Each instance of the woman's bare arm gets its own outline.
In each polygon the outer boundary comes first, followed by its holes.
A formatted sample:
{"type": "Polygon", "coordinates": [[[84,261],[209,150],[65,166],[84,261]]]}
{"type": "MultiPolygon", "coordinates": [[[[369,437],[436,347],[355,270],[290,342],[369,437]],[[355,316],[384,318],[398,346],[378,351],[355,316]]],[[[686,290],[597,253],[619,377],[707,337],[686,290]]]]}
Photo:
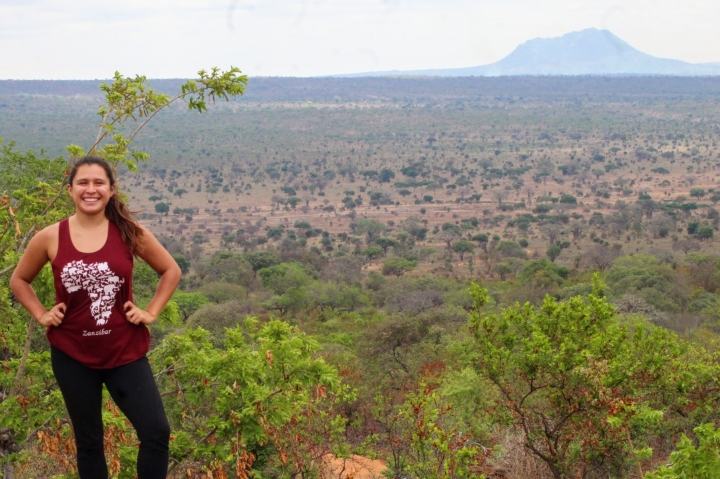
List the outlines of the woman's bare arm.
{"type": "Polygon", "coordinates": [[[144,228],[144,232],[141,242],[139,256],[161,276],[155,293],[150,303],[144,311],[138,308],[132,303],[128,301],[124,306],[128,320],[135,324],[151,324],[167,304],[178,285],[182,274],[180,268],[170,254],[148,230],[144,228]]]}
{"type": "Polygon", "coordinates": [[[53,235],[57,236],[57,227],[53,225],[37,233],[30,241],[11,277],[9,285],[16,299],[44,326],[58,326],[64,317],[65,304],[56,304],[49,312],[39,300],[31,284],[45,264],[50,261],[49,249],[55,243],[53,235]]]}

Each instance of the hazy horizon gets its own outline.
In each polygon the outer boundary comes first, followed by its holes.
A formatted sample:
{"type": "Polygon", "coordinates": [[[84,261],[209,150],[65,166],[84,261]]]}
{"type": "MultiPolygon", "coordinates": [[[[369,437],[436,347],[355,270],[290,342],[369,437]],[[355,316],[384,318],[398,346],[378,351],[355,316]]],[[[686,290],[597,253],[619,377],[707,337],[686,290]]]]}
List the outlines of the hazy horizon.
{"type": "Polygon", "coordinates": [[[402,0],[339,1],[277,0],[260,3],[238,0],[211,0],[200,2],[158,0],[151,5],[136,0],[115,4],[98,4],[84,0],[70,4],[52,0],[0,0],[0,50],[4,51],[0,69],[0,79],[101,79],[111,77],[116,70],[126,75],[142,74],[152,78],[190,78],[201,68],[237,66],[251,76],[319,76],[373,71],[459,68],[490,64],[501,59],[527,40],[554,37],[587,28],[607,29],[637,49],[650,55],[696,63],[720,62],[720,42],[715,41],[720,23],[720,2],[690,0],[680,5],[669,0],[633,0],[621,5],[608,1],[520,0],[473,2],[468,0],[420,1],[412,3],[402,0]]]}

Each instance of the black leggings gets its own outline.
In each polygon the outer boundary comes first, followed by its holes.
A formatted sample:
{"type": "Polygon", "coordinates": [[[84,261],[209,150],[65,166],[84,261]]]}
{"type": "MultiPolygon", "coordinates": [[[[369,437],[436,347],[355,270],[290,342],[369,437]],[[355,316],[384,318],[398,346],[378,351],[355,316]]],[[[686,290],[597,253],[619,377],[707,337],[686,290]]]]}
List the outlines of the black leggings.
{"type": "Polygon", "coordinates": [[[110,369],[92,369],[75,360],[53,347],[51,351],[52,367],[71,419],[77,447],[77,462],[79,475],[83,479],[108,479],[108,470],[103,448],[102,397],[102,387],[104,383],[114,401],[133,425],[140,441],[137,468],[138,479],[166,479],[168,465],[170,429],[160,396],[147,358],[145,357],[125,365],[110,369]]]}

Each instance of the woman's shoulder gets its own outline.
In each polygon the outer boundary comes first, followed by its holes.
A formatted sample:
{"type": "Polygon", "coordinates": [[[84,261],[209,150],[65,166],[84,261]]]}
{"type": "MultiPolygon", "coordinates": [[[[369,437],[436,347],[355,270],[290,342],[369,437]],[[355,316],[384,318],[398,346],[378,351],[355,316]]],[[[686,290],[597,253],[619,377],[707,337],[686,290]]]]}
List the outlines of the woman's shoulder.
{"type": "Polygon", "coordinates": [[[33,238],[33,240],[42,241],[57,241],[59,234],[60,222],[49,225],[44,228],[37,233],[33,238]]]}
{"type": "Polygon", "coordinates": [[[37,232],[32,238],[27,246],[25,252],[34,254],[43,255],[51,261],[56,257],[59,241],[59,233],[60,223],[54,223],[37,232]]]}
{"type": "Polygon", "coordinates": [[[140,233],[138,239],[141,243],[143,243],[149,240],[155,239],[155,237],[151,231],[146,227],[142,225],[139,223],[137,223],[138,228],[140,233]]]}

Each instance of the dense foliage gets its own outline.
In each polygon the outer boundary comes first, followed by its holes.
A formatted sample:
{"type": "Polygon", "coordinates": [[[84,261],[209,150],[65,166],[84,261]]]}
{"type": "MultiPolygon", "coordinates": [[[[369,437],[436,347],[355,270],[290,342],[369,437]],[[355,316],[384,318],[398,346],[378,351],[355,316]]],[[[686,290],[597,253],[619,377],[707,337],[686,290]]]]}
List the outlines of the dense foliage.
{"type": "MultiPolygon", "coordinates": [[[[93,150],[122,167],[125,182],[147,192],[157,215],[144,216],[183,269],[183,282],[152,332],[151,362],[173,427],[171,477],[346,478],[363,460],[384,459],[384,477],[443,479],[492,477],[617,478],[717,477],[718,363],[720,263],[712,242],[720,215],[701,200],[715,193],[683,181],[695,203],[676,197],[661,201],[631,182],[587,183],[633,164],[654,165],[653,175],[670,175],[676,155],[709,172],[712,127],[680,120],[708,145],[695,152],[679,132],[651,138],[625,158],[630,139],[606,124],[583,126],[603,130],[581,155],[584,130],[562,131],[546,113],[547,105],[524,105],[527,125],[542,118],[554,131],[513,130],[511,141],[495,139],[496,110],[529,100],[503,97],[434,105],[425,98],[417,109],[305,111],[257,109],[254,123],[340,118],[350,130],[383,114],[402,129],[409,115],[446,126],[465,118],[458,128],[476,128],[484,117],[482,139],[460,138],[452,130],[347,138],[329,132],[318,155],[306,163],[281,150],[306,131],[292,128],[276,144],[261,135],[236,162],[229,144],[212,151],[226,164],[152,163],[130,173],[146,155],[131,148],[139,126],[176,100],[187,99],[192,110],[205,111],[204,100],[242,94],[246,79],[234,70],[203,72],[174,98],[149,89],[144,78],[120,77],[102,89],[107,98],[93,150]],[[271,188],[266,209],[239,204],[222,211],[216,198],[260,195],[271,188]],[[385,141],[402,150],[402,166],[389,164],[378,146],[385,141]],[[558,164],[542,151],[562,144],[569,161],[558,164]],[[567,189],[560,194],[540,192],[550,179],[567,189]],[[534,158],[520,151],[519,145],[537,147],[534,158]],[[603,202],[612,194],[625,197],[611,205],[603,202]],[[391,184],[406,203],[393,202],[391,184]],[[385,211],[401,205],[405,216],[385,211]],[[339,201],[327,200],[334,185],[339,201]],[[448,204],[469,208],[456,214],[448,204]]],[[[50,369],[47,341],[7,290],[7,277],[33,233],[72,212],[62,189],[67,161],[20,150],[9,142],[0,151],[0,362],[0,458],[7,476],[13,468],[24,477],[74,477],[72,433],[50,369]]],[[[131,478],[137,440],[125,418],[108,399],[105,414],[108,459],[114,476],[131,478]]],[[[138,303],[150,301],[158,278],[146,264],[138,263],[133,282],[138,303]]],[[[205,141],[183,143],[170,135],[163,161],[177,154],[209,156],[205,141]]],[[[54,301],[51,274],[45,269],[33,284],[45,305],[54,301]]],[[[209,109],[211,130],[238,111],[234,103],[209,109]]],[[[170,109],[164,125],[189,121],[186,115],[170,109]]],[[[263,96],[277,98],[273,80],[265,80],[263,96]]],[[[569,110],[565,119],[585,116],[584,110],[569,110]]],[[[551,88],[535,95],[556,98],[551,88]]],[[[328,100],[326,92],[308,92],[328,100]]],[[[217,134],[234,137],[231,128],[217,134]]]]}

